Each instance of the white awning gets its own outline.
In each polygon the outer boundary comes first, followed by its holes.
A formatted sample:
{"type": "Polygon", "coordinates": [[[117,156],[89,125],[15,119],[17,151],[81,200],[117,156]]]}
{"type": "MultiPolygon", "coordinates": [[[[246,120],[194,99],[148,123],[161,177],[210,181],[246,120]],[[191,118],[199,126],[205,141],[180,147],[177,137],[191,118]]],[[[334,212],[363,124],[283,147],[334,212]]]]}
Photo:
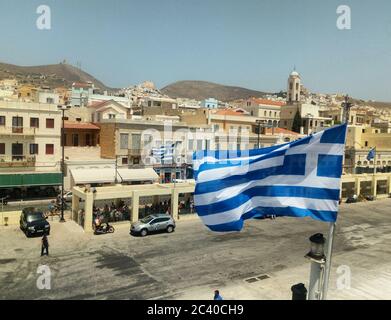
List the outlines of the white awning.
{"type": "Polygon", "coordinates": [[[154,181],[159,179],[159,177],[155,171],[151,168],[137,169],[125,169],[120,168],[118,171],[119,177],[119,181],[127,182],[138,181],[154,181]]]}
{"type": "MultiPolygon", "coordinates": [[[[82,184],[105,183],[115,183],[115,168],[98,168],[96,169],[74,169],[70,170],[71,174],[73,178],[74,184],[82,184]]],[[[118,171],[117,180],[120,184],[122,182],[145,181],[154,181],[160,178],[152,168],[136,169],[126,169],[120,168],[116,171],[118,171]]]]}

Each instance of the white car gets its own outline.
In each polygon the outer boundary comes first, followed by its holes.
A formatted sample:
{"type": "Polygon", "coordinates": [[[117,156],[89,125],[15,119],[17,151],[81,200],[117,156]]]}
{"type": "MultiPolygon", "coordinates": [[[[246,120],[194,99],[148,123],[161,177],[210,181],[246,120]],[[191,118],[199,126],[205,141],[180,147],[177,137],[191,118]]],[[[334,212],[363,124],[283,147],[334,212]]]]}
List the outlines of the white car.
{"type": "Polygon", "coordinates": [[[71,202],[72,200],[72,191],[68,191],[70,192],[66,192],[64,195],[64,198],[65,202],[71,202]]]}

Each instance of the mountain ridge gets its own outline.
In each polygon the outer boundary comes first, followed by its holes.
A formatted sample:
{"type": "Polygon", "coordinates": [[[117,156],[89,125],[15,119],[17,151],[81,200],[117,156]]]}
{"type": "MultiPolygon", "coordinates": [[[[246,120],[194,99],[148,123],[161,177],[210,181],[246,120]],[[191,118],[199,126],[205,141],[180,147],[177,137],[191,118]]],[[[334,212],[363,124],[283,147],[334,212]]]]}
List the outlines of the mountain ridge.
{"type": "Polygon", "coordinates": [[[203,100],[209,98],[215,98],[218,100],[226,102],[238,99],[246,99],[252,97],[262,97],[268,93],[236,86],[224,85],[206,81],[198,80],[180,80],[182,81],[177,81],[162,88],[161,92],[173,98],[186,98],[198,100],[203,100]]]}
{"type": "Polygon", "coordinates": [[[58,64],[54,64],[33,66],[22,66],[0,62],[0,80],[10,78],[16,78],[21,83],[32,84],[42,86],[56,87],[63,86],[70,87],[73,82],[84,82],[91,81],[97,87],[103,90],[109,90],[111,89],[102,82],[94,77],[90,74],[69,64],[63,62],[58,64]]]}

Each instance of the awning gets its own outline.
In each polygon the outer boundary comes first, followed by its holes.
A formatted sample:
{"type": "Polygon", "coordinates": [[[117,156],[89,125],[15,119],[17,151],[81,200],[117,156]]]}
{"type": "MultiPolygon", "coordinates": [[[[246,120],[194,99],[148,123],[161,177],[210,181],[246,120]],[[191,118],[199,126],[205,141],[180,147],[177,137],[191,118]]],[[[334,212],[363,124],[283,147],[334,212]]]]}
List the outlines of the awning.
{"type": "Polygon", "coordinates": [[[127,182],[138,181],[152,181],[157,180],[160,178],[159,177],[155,171],[151,168],[145,168],[143,169],[118,169],[118,173],[120,177],[119,181],[127,182]]]}
{"type": "MultiPolygon", "coordinates": [[[[75,184],[83,184],[106,183],[115,183],[115,168],[100,168],[98,169],[72,169],[71,172],[72,177],[75,184]]],[[[118,171],[117,180],[120,184],[121,182],[144,181],[152,181],[157,180],[160,178],[152,168],[138,169],[123,169],[121,168],[116,171],[118,171]]]]}
{"type": "Polygon", "coordinates": [[[20,173],[4,174],[0,174],[0,188],[9,187],[19,187],[40,186],[52,186],[61,185],[62,181],[62,174],[57,172],[52,173],[20,173]]]}

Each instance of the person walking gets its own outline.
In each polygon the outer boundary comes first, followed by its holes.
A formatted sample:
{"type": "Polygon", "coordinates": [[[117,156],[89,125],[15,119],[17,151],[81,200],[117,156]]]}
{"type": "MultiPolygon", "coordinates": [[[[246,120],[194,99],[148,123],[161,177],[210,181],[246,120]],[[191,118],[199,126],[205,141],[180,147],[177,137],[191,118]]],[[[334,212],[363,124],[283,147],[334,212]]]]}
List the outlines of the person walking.
{"type": "Polygon", "coordinates": [[[48,239],[46,234],[45,232],[42,238],[41,249],[41,255],[42,257],[45,253],[48,257],[49,253],[49,244],[48,239]]]}
{"type": "Polygon", "coordinates": [[[223,300],[222,296],[220,294],[219,290],[215,290],[214,295],[214,300],[223,300]]]}

